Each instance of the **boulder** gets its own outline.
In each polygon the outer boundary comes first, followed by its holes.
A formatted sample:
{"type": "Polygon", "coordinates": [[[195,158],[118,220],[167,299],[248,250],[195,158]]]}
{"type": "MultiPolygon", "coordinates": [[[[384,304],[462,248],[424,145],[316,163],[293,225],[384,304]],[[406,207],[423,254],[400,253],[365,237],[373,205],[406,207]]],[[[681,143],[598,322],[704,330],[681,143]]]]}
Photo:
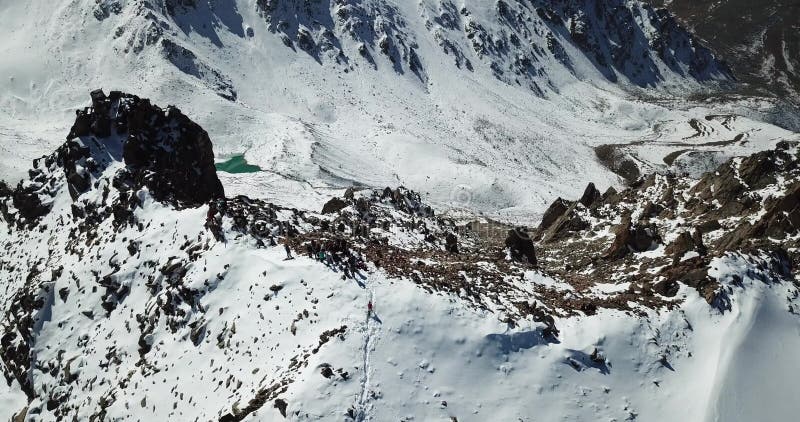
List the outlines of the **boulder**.
{"type": "Polygon", "coordinates": [[[452,233],[447,233],[445,240],[445,249],[448,253],[457,254],[459,253],[458,244],[458,239],[456,235],[452,233]]]}
{"type": "Polygon", "coordinates": [[[543,232],[539,231],[539,235],[544,242],[554,242],[568,237],[575,233],[589,228],[590,226],[589,222],[585,221],[579,214],[574,211],[577,204],[574,204],[553,222],[547,230],[543,232]]]}
{"type": "Polygon", "coordinates": [[[553,223],[555,223],[557,219],[566,213],[569,208],[569,203],[561,198],[559,197],[550,205],[543,215],[542,220],[539,226],[539,231],[544,231],[551,227],[553,223]]]}
{"type": "Polygon", "coordinates": [[[655,243],[660,241],[656,228],[652,225],[638,224],[632,225],[629,217],[625,217],[620,225],[617,226],[614,231],[615,238],[608,250],[603,254],[603,258],[609,260],[616,260],[625,257],[630,251],[637,252],[643,252],[649,250],[655,243]]]}
{"type": "Polygon", "coordinates": [[[618,195],[618,191],[612,186],[611,185],[602,196],[601,198],[605,203],[609,203],[616,202],[616,200],[618,195]]]}
{"type": "Polygon", "coordinates": [[[519,262],[527,263],[533,266],[537,266],[537,260],[533,241],[525,228],[516,228],[509,231],[504,245],[510,250],[512,260],[519,262]]]}
{"type": "Polygon", "coordinates": [[[325,203],[322,209],[322,214],[329,214],[336,213],[348,206],[347,202],[337,197],[334,197],[325,203]]]}
{"type": "Polygon", "coordinates": [[[636,224],[631,231],[631,237],[629,245],[634,252],[644,252],[652,248],[654,244],[660,242],[660,238],[654,225],[636,224]]]}
{"type": "Polygon", "coordinates": [[[688,232],[684,232],[686,231],[680,233],[678,237],[671,243],[667,246],[665,250],[665,254],[675,259],[679,259],[685,255],[686,253],[695,249],[695,244],[693,236],[688,232]]]}
{"type": "Polygon", "coordinates": [[[722,228],[718,220],[713,219],[711,220],[707,220],[701,223],[697,226],[697,230],[700,234],[704,234],[713,232],[722,228]]]}
{"type": "Polygon", "coordinates": [[[678,293],[679,289],[679,284],[675,280],[667,279],[663,279],[653,285],[653,291],[663,296],[670,297],[674,297],[678,293]]]}

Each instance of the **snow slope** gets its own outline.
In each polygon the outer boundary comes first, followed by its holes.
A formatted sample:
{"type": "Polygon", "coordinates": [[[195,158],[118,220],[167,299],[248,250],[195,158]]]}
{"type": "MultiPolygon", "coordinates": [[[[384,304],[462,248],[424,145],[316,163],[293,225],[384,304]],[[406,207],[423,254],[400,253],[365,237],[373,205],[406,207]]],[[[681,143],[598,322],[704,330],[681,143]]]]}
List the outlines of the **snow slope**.
{"type": "MultiPolygon", "coordinates": [[[[92,249],[91,265],[80,265],[72,256],[54,257],[74,275],[54,280],[46,315],[41,315],[32,352],[40,366],[62,370],[34,372],[34,387],[56,397],[65,388],[78,420],[100,414],[111,420],[145,420],[164,417],[186,420],[215,420],[235,409],[242,409],[262,389],[290,380],[279,396],[288,403],[288,420],[342,420],[351,411],[355,420],[445,420],[455,416],[459,421],[506,420],[575,420],[720,421],[787,420],[798,410],[789,396],[794,391],[791,382],[800,372],[792,353],[797,342],[798,317],[786,312],[787,299],[795,290],[787,285],[771,285],[745,276],[753,267],[741,258],[729,257],[713,263],[721,277],[744,275],[744,285],[734,288],[731,311],[720,315],[690,288],[680,292],[687,299],[679,308],[636,316],[616,311],[560,320],[560,341],[552,343],[543,338],[539,324],[523,321],[514,329],[498,321],[498,310],[472,311],[457,297],[428,293],[408,281],[390,279],[373,268],[361,287],[305,256],[286,262],[280,249],[258,250],[247,236],[219,244],[202,227],[206,208],[176,212],[147,199],[139,214],[149,229],[117,232],[115,240],[92,249]],[[147,261],[167,266],[171,256],[184,257],[183,239],[211,246],[188,270],[184,286],[205,292],[194,307],[205,312],[201,319],[190,318],[187,325],[172,333],[164,321],[146,339],[153,346],[142,366],[134,317],[154,307],[160,296],[149,293],[147,261]],[[115,279],[124,280],[131,292],[107,318],[98,295],[89,288],[94,273],[106,273],[101,263],[116,261],[121,265],[115,279]],[[127,262],[119,257],[130,237],[141,243],[142,251],[127,262]],[[343,340],[336,337],[319,347],[321,333],[345,326],[343,340]],[[592,364],[588,356],[598,347],[607,359],[603,365],[592,364]],[[365,305],[371,300],[376,314],[368,318],[365,305]],[[194,320],[201,322],[199,340],[191,327],[194,320]],[[324,379],[321,369],[330,366],[335,373],[324,379]],[[61,289],[69,289],[66,301],[56,295],[61,289]],[[668,364],[661,364],[661,356],[669,356],[668,364]]],[[[5,418],[23,409],[25,401],[14,388],[3,394],[5,418]]],[[[42,398],[27,405],[29,420],[53,420],[42,398]]],[[[270,397],[267,404],[244,420],[282,420],[270,397]]],[[[52,248],[68,241],[64,234],[50,237],[52,248]]]]}

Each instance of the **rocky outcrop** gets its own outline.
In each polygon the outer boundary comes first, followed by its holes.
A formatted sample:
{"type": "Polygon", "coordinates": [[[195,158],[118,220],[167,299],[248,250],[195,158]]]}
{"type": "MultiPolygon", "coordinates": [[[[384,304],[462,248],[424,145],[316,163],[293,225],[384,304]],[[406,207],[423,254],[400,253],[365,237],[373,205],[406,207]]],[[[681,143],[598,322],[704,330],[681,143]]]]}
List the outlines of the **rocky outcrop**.
{"type": "Polygon", "coordinates": [[[329,214],[338,212],[348,206],[348,203],[338,197],[334,197],[324,204],[322,211],[321,209],[322,214],[329,214]]]}
{"type": "Polygon", "coordinates": [[[580,204],[587,208],[590,208],[600,200],[602,196],[593,183],[589,183],[579,201],[580,204]]]}
{"type": "Polygon", "coordinates": [[[570,206],[569,203],[561,198],[557,198],[548,208],[543,215],[541,222],[539,226],[539,231],[543,232],[550,228],[560,217],[566,213],[570,206]]]}
{"type": "MultiPolygon", "coordinates": [[[[169,202],[177,206],[197,206],[224,197],[224,190],[216,174],[212,145],[207,132],[174,107],[163,109],[151,104],[148,100],[133,96],[120,94],[116,106],[117,114],[113,119],[113,125],[127,130],[123,145],[123,157],[130,176],[129,181],[146,186],[156,199],[169,202]]],[[[115,99],[113,95],[109,100],[109,107],[115,99]]]]}
{"type": "Polygon", "coordinates": [[[763,244],[766,239],[784,240],[789,236],[795,237],[800,234],[800,182],[789,189],[786,195],[766,206],[766,213],[754,223],[744,222],[733,231],[725,235],[719,242],[719,248],[726,250],[732,250],[756,244],[763,244]]]}
{"type": "Polygon", "coordinates": [[[533,266],[537,266],[537,261],[534,244],[527,230],[523,228],[518,228],[509,231],[504,245],[509,249],[512,260],[519,262],[523,262],[533,266]]]}
{"type": "MultiPolygon", "coordinates": [[[[34,160],[28,180],[22,182],[3,200],[0,194],[0,207],[9,219],[15,219],[18,224],[30,225],[49,212],[51,200],[61,188],[65,186],[74,202],[91,187],[113,162],[121,162],[125,165],[114,174],[112,186],[120,193],[114,211],[116,216],[123,219],[137,206],[136,192],[144,188],[156,199],[179,208],[200,206],[212,200],[224,197],[224,191],[216,173],[211,141],[204,130],[174,107],[162,109],[139,97],[114,91],[107,96],[100,90],[91,92],[92,106],[77,111],[75,122],[68,135],[66,142],[51,155],[34,160]],[[17,211],[11,216],[11,206],[17,211]]],[[[78,206],[78,212],[85,212],[78,206]]]]}
{"type": "Polygon", "coordinates": [[[723,312],[730,308],[729,294],[709,274],[709,261],[731,254],[743,254],[763,260],[763,255],[782,256],[782,264],[769,265],[783,270],[771,270],[775,277],[793,279],[790,268],[800,268],[800,149],[797,144],[783,141],[775,149],[732,159],[698,179],[684,176],[654,174],[619,192],[612,192],[597,201],[595,192],[589,187],[585,196],[590,209],[579,202],[558,201],[551,207],[560,216],[553,218],[549,209],[547,229],[541,234],[538,253],[549,271],[554,271],[576,285],[603,278],[632,283],[625,295],[638,301],[646,301],[655,306],[666,298],[674,298],[682,284],[692,287],[714,307],[723,312]],[[670,240],[662,249],[662,237],[670,240]],[[584,220],[584,225],[571,223],[584,220]]]}
{"type": "Polygon", "coordinates": [[[687,204],[696,215],[703,214],[715,219],[721,219],[749,214],[760,207],[761,203],[749,193],[775,184],[779,175],[796,170],[798,166],[796,157],[791,156],[786,150],[777,149],[757,153],[722,165],[717,171],[706,174],[693,188],[690,193],[694,198],[687,204]]]}
{"type": "Polygon", "coordinates": [[[700,232],[696,231],[691,234],[685,231],[679,234],[677,238],[666,247],[665,252],[666,255],[671,257],[675,260],[679,260],[687,253],[691,251],[695,251],[699,254],[704,254],[706,251],[700,232]]]}
{"type": "Polygon", "coordinates": [[[624,257],[630,252],[644,252],[650,249],[656,243],[661,240],[654,225],[646,225],[642,223],[632,224],[629,218],[624,218],[622,223],[618,225],[614,232],[615,239],[603,256],[604,258],[612,260],[620,259],[624,257]]]}

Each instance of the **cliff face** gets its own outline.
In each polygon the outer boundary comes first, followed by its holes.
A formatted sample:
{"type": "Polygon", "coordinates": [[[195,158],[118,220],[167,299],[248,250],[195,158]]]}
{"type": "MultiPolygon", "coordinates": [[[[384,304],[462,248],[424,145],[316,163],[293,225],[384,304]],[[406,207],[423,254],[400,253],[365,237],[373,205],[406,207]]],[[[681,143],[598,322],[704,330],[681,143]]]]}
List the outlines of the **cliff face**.
{"type": "Polygon", "coordinates": [[[726,0],[722,1],[700,0],[650,0],[653,4],[664,6],[697,35],[705,41],[731,65],[737,77],[753,86],[782,94],[789,94],[786,99],[796,103],[800,87],[800,25],[797,17],[800,13],[800,3],[793,0],[768,0],[755,2],[744,0],[726,0]]]}

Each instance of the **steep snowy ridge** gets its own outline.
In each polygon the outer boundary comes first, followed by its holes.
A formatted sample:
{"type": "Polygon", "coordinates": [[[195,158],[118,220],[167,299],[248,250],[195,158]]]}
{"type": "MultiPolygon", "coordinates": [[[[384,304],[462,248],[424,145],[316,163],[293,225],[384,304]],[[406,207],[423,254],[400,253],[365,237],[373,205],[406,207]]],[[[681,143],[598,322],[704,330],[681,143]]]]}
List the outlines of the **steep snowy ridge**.
{"type": "Polygon", "coordinates": [[[655,175],[624,191],[599,193],[592,184],[578,201],[556,200],[538,229],[527,233],[486,219],[463,223],[439,216],[408,189],[352,190],[328,202],[322,212],[286,208],[244,196],[222,198],[220,190],[202,191],[215,177],[207,134],[175,108],[161,109],[138,97],[116,92],[106,97],[95,92],[93,107],[80,113],[66,143],[57,153],[38,161],[25,183],[0,189],[0,265],[2,317],[0,360],[6,381],[0,388],[1,417],[28,420],[146,420],[165,417],[186,420],[401,420],[572,419],[747,421],[753,409],[770,409],[758,415],[765,421],[787,420],[795,411],[792,386],[751,378],[754,370],[792,380],[800,371],[791,353],[798,345],[798,287],[794,270],[800,262],[800,150],[796,143],[781,142],[777,149],[733,160],[699,180],[655,175]],[[136,159],[145,153],[158,154],[149,168],[136,159]],[[185,171],[205,175],[197,179],[183,177],[185,171]],[[295,257],[289,260],[280,244],[285,244],[295,257]]]}
{"type": "MultiPolygon", "coordinates": [[[[256,7],[272,33],[288,48],[306,53],[319,62],[333,62],[346,72],[348,68],[367,66],[376,69],[389,66],[398,74],[414,74],[424,86],[429,83],[425,62],[441,59],[421,55],[419,43],[435,41],[441,49],[431,54],[453,55],[455,69],[473,72],[478,63],[489,68],[495,77],[508,83],[527,86],[540,95],[548,95],[564,83],[562,73],[592,80],[592,73],[576,74],[576,62],[590,62],[602,76],[613,82],[621,78],[634,86],[654,87],[665,81],[684,79],[702,81],[732,79],[730,71],[663,9],[657,10],[642,3],[624,0],[603,3],[587,0],[560,2],[518,2],[510,4],[502,0],[472,7],[447,1],[420,3],[416,11],[381,0],[366,1],[302,2],[280,0],[256,1],[256,7]],[[412,22],[421,19],[429,33],[415,33],[412,22]]],[[[219,47],[223,45],[215,31],[228,30],[240,37],[254,36],[252,28],[244,28],[237,8],[210,1],[164,2],[100,1],[94,14],[100,20],[114,14],[142,16],[150,21],[144,36],[131,25],[118,26],[115,36],[128,37],[128,46],[136,53],[160,40],[170,61],[183,71],[215,86],[219,94],[235,100],[235,94],[225,81],[216,81],[222,76],[188,49],[176,45],[172,33],[178,28],[184,33],[197,32],[219,47]]]]}

